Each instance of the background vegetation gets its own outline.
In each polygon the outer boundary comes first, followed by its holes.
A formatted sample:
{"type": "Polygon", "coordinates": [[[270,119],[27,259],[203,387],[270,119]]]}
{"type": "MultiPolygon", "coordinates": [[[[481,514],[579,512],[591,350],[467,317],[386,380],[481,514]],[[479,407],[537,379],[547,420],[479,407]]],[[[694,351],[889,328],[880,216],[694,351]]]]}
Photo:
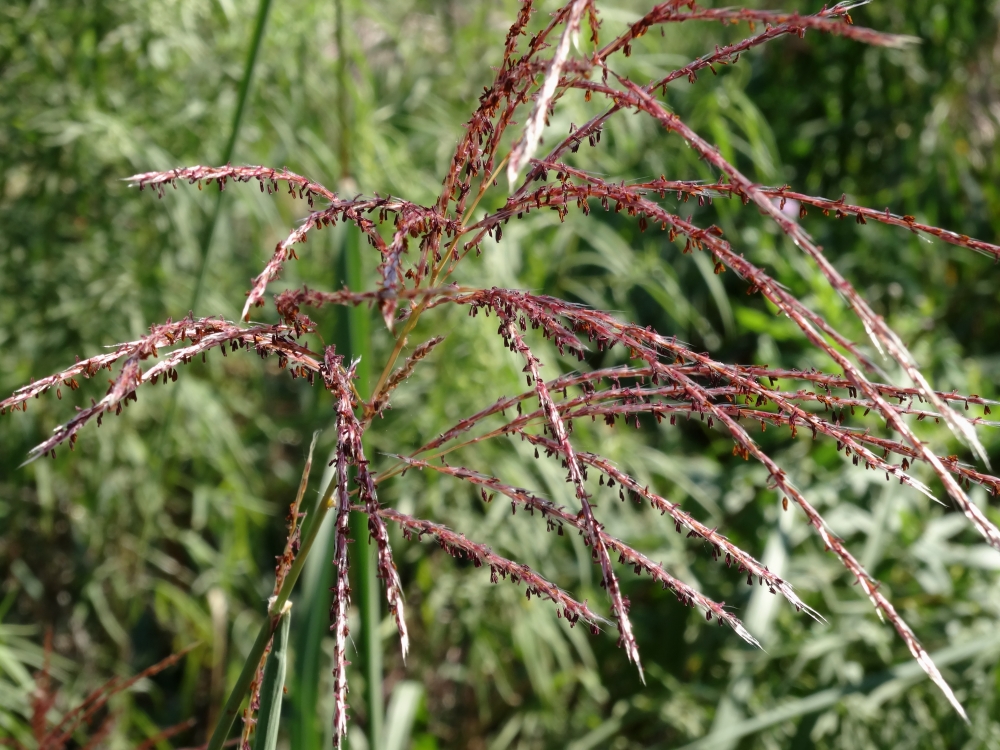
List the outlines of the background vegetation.
{"type": "MultiPolygon", "coordinates": [[[[971,725],[959,720],[795,513],[783,514],[761,468],[730,456],[731,441],[694,423],[676,428],[584,432],[606,454],[781,571],[828,621],[816,624],[731,575],[648,511],[621,506],[608,529],[737,610],[767,650],[755,651],[643,581],[624,581],[648,677],[644,687],[610,636],[565,629],[552,611],[426,545],[397,543],[415,647],[404,669],[387,623],[385,677],[390,735],[413,709],[412,748],[992,747],[1000,741],[999,558],[951,510],[846,465],[833,448],[777,435],[761,438],[890,593],[967,707],[971,725]]],[[[43,633],[51,627],[63,709],[112,674],[131,674],[195,641],[202,643],[175,668],[116,698],[117,729],[108,746],[126,748],[189,716],[198,722],[177,744],[201,744],[262,618],[284,521],[312,431],[323,430],[318,450],[330,452],[332,412],[326,395],[275,375],[270,362],[231,356],[189,366],[177,385],[148,394],[120,418],[82,435],[75,453],[18,468],[31,446],[101,387],[32,403],[29,412],[0,420],[0,737],[28,739],[32,674],[41,666],[43,633]]],[[[189,311],[238,318],[247,282],[304,210],[299,202],[242,188],[223,193],[214,235],[207,232],[217,198],[192,189],[172,191],[160,202],[120,181],[131,173],[223,160],[253,27],[256,5],[245,0],[14,0],[0,5],[0,393],[189,311]],[[210,235],[203,289],[194,292],[210,235]]],[[[994,242],[1000,228],[1000,67],[999,4],[977,0],[882,2],[855,10],[855,21],[924,40],[905,50],[874,50],[817,34],[774,42],[714,76],[673,84],[668,102],[757,180],[900,212],[994,242]]],[[[283,0],[272,7],[232,162],[284,166],[349,192],[394,193],[424,204],[435,199],[454,144],[500,53],[516,3],[466,3],[455,0],[345,0],[339,11],[333,0],[283,0]]],[[[794,329],[698,254],[692,256],[610,214],[585,224],[571,214],[564,225],[544,215],[510,227],[502,242],[463,272],[471,283],[533,289],[617,311],[730,361],[821,367],[794,329]]],[[[998,275],[990,259],[884,227],[835,222],[814,212],[804,221],[833,259],[905,340],[937,387],[997,397],[998,275]]],[[[441,310],[449,337],[374,427],[373,450],[394,451],[420,443],[498,396],[522,391],[521,374],[485,321],[441,310]]],[[[555,541],[528,518],[510,518],[501,502],[484,508],[464,485],[413,474],[384,488],[383,499],[475,535],[602,607],[606,602],[583,547],[555,541]]],[[[312,557],[296,607],[287,708],[291,748],[329,747],[328,552],[312,557]]],[[[866,337],[833,293],[753,210],[722,200],[684,209],[721,225],[737,245],[860,342],[866,337]]],[[[617,120],[589,155],[592,170],[614,177],[716,178],[681,145],[638,117],[617,120]]],[[[686,26],[643,38],[618,69],[639,81],[664,73],[745,30],[686,26]]],[[[359,238],[341,229],[317,235],[279,284],[338,288],[348,277],[344,250],[359,238]]],[[[475,464],[561,499],[563,481],[513,442],[477,453],[475,464]]],[[[369,331],[325,310],[319,331],[341,350],[384,349],[390,340],[375,313],[369,331]]],[[[602,8],[606,34],[636,16],[641,3],[623,0],[602,8]]],[[[355,726],[371,722],[360,669],[351,678],[355,726]]],[[[552,127],[563,130],[588,112],[582,99],[569,101],[552,127]]],[[[940,452],[964,454],[945,432],[925,427],[940,452]]],[[[984,429],[981,436],[997,463],[998,436],[984,429]]],[[[376,258],[363,252],[362,275],[373,273],[376,258]]]]}

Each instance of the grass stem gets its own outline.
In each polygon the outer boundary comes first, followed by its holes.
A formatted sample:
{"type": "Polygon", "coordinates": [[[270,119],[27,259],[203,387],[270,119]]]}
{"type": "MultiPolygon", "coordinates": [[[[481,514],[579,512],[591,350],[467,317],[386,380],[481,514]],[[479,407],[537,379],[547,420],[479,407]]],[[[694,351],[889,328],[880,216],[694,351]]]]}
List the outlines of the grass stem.
{"type": "Polygon", "coordinates": [[[246,696],[260,660],[280,622],[285,605],[302,571],[309,553],[316,539],[323,520],[332,505],[332,498],[336,485],[336,475],[328,484],[316,505],[308,515],[305,521],[300,549],[277,595],[269,603],[267,616],[247,656],[240,674],[231,692],[205,750],[221,750],[230,733],[243,701],[246,696]]]}

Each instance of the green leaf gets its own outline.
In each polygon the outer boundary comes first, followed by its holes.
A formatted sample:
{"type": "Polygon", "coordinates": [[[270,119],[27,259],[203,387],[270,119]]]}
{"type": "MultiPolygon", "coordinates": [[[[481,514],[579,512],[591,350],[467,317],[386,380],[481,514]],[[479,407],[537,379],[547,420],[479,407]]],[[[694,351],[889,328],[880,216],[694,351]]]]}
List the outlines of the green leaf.
{"type": "Polygon", "coordinates": [[[282,611],[281,618],[265,668],[263,682],[260,694],[260,705],[256,730],[255,750],[275,750],[277,746],[286,673],[292,602],[287,601],[282,611]]]}

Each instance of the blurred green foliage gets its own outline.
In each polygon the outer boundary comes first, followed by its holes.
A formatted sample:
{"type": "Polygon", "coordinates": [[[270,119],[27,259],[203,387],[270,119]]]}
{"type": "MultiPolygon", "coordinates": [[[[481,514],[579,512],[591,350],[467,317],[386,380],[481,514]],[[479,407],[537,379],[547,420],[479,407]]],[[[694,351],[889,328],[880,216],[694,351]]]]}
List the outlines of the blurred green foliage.
{"type": "MultiPolygon", "coordinates": [[[[427,545],[396,540],[415,648],[404,667],[388,621],[384,627],[389,718],[416,715],[411,748],[912,748],[995,747],[1000,740],[999,560],[952,510],[846,464],[833,446],[770,432],[760,438],[884,586],[940,665],[972,719],[964,726],[795,512],[783,514],[762,468],[733,457],[726,437],[696,424],[629,431],[579,424],[576,435],[782,572],[827,620],[815,623],[743,581],[646,509],[622,506],[605,515],[609,529],[740,614],[767,651],[754,651],[642,580],[623,579],[647,673],[644,687],[608,633],[593,637],[556,619],[552,609],[427,545]]],[[[28,739],[30,674],[41,666],[43,632],[52,628],[64,708],[112,674],[131,674],[195,640],[202,644],[177,668],[114,700],[118,726],[109,746],[125,747],[193,715],[199,722],[178,744],[201,744],[259,626],[309,435],[321,429],[320,452],[330,452],[332,411],[326,395],[280,375],[273,363],[233,355],[187,366],[176,385],[147,392],[120,418],[83,433],[74,453],[19,468],[30,447],[102,388],[95,382],[0,419],[0,737],[28,739]]],[[[224,151],[256,8],[249,0],[11,0],[0,5],[0,393],[187,313],[201,254],[199,239],[216,200],[190,186],[156,198],[127,188],[120,178],[136,172],[217,161],[224,151]]],[[[923,38],[921,45],[885,51],[815,34],[777,40],[713,76],[671,85],[666,101],[754,179],[897,211],[992,241],[1000,234],[1000,41],[997,2],[879,1],[854,11],[855,22],[923,38]]],[[[424,204],[434,200],[462,126],[497,63],[517,4],[422,0],[344,0],[344,49],[336,45],[334,0],[286,0],[273,6],[233,162],[283,166],[345,191],[392,193],[424,204]],[[350,111],[339,117],[336,68],[346,61],[350,111]],[[341,163],[342,119],[350,129],[349,164],[341,163]]],[[[591,218],[542,216],[508,226],[501,243],[461,270],[463,283],[528,288],[616,311],[733,362],[827,368],[790,325],[701,255],[684,256],[658,233],[641,234],[625,217],[598,211],[591,218]]],[[[886,227],[838,222],[813,212],[804,221],[836,263],[905,340],[939,388],[997,396],[998,286],[992,260],[886,227]]],[[[417,445],[500,396],[522,391],[520,369],[485,320],[442,308],[420,324],[414,343],[444,329],[449,339],[398,393],[369,439],[376,460],[417,445]]],[[[540,524],[445,478],[411,472],[383,487],[383,502],[440,521],[530,565],[595,606],[607,607],[587,552],[576,538],[549,536],[540,524]]],[[[246,283],[304,211],[302,203],[236,186],[225,193],[197,315],[238,316],[246,283]]],[[[283,737],[296,749],[330,746],[329,552],[312,556],[295,609],[283,737]]],[[[816,271],[753,210],[720,199],[712,206],[684,208],[701,223],[717,222],[736,246],[859,342],[865,335],[816,271]]],[[[614,179],[715,177],[685,147],[644,119],[627,115],[609,127],[599,147],[578,153],[579,165],[614,179]]],[[[747,29],[684,25],[642,38],[615,69],[639,81],[665,73],[747,29]]],[[[480,445],[453,458],[570,504],[561,470],[514,442],[480,445]]],[[[275,286],[341,287],[350,230],[317,234],[275,286]]],[[[561,134],[601,106],[570,93],[550,123],[561,134]]],[[[322,341],[350,347],[346,314],[324,310],[318,317],[322,341]]],[[[639,14],[640,2],[623,0],[603,9],[605,39],[639,14]]],[[[368,722],[363,673],[354,669],[351,696],[356,726],[368,722]]],[[[923,434],[944,453],[963,453],[944,432],[928,424],[923,434]]],[[[373,318],[370,347],[383,360],[392,339],[373,318]]],[[[995,457],[1000,441],[986,430],[981,437],[995,457]]],[[[371,279],[377,259],[365,253],[363,275],[371,279]]],[[[538,342],[552,370],[558,360],[538,342]]]]}

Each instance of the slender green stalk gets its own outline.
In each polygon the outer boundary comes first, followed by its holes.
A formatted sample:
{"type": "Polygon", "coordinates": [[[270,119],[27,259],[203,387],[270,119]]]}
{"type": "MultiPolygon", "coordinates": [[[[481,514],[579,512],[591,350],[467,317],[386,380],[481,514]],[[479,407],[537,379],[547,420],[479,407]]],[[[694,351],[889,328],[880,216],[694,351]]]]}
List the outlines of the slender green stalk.
{"type": "Polygon", "coordinates": [[[343,0],[334,0],[336,18],[335,37],[338,57],[336,74],[337,78],[337,112],[340,128],[339,151],[341,174],[341,181],[351,177],[350,162],[351,131],[349,113],[349,94],[347,86],[347,58],[344,41],[344,17],[343,0]]]}
{"type": "Polygon", "coordinates": [[[383,658],[379,627],[381,620],[381,597],[374,546],[370,544],[368,537],[368,521],[366,513],[354,512],[352,519],[352,534],[356,541],[355,546],[356,555],[353,565],[357,571],[358,593],[358,604],[361,616],[363,658],[362,665],[366,675],[368,714],[368,730],[369,748],[381,747],[384,719],[383,670],[383,658]]]}
{"type": "MultiPolygon", "coordinates": [[[[366,672],[368,691],[369,747],[375,750],[382,747],[382,735],[384,712],[382,650],[378,632],[381,619],[380,596],[375,551],[368,542],[367,517],[361,513],[354,513],[352,519],[352,532],[356,542],[354,549],[356,553],[352,565],[356,571],[356,584],[362,629],[362,667],[366,672]]],[[[351,127],[345,39],[344,0],[334,0],[336,16],[335,38],[338,53],[337,74],[337,111],[340,128],[339,151],[342,182],[351,179],[351,127]]],[[[371,373],[370,318],[368,308],[356,307],[349,310],[350,358],[360,358],[357,371],[359,390],[372,396],[370,379],[371,373]]],[[[350,232],[345,240],[345,262],[348,288],[364,289],[361,258],[360,237],[356,232],[350,232]]]]}
{"type": "MultiPolygon", "coordinates": [[[[220,164],[227,164],[231,162],[240,130],[254,70],[259,50],[266,26],[271,0],[259,0],[258,10],[237,97],[237,103],[231,124],[229,136],[220,164]]],[[[193,312],[197,306],[203,289],[213,237],[220,215],[223,195],[221,191],[216,193],[215,200],[209,220],[202,228],[199,238],[200,258],[194,289],[187,309],[193,312]]],[[[178,389],[173,389],[166,410],[158,441],[161,448],[166,438],[176,409],[178,389]]],[[[163,455],[163,450],[157,450],[156,455],[163,455]]]]}
{"type": "MultiPolygon", "coordinates": [[[[383,679],[383,659],[379,628],[381,620],[380,592],[374,548],[369,542],[368,522],[366,514],[354,513],[352,519],[352,534],[355,540],[354,550],[356,554],[352,566],[357,571],[356,586],[361,617],[362,667],[365,671],[368,696],[368,735],[370,749],[382,747],[384,712],[383,679]]],[[[350,348],[352,357],[358,358],[357,382],[362,393],[367,393],[370,387],[371,365],[370,326],[370,311],[364,305],[349,309],[350,348]]],[[[351,231],[345,243],[347,282],[350,289],[363,289],[361,258],[361,235],[351,231]]]]}
{"type": "MultiPolygon", "coordinates": [[[[277,619],[271,614],[259,633],[238,680],[218,722],[209,744],[209,748],[216,749],[221,747],[232,727],[244,696],[248,690],[257,666],[280,619],[281,609],[279,605],[277,619]]],[[[266,26],[271,0],[259,0],[258,8],[250,46],[248,50],[227,143],[220,163],[229,164],[232,158],[241,127],[254,69],[266,26]]],[[[197,305],[203,288],[213,238],[220,214],[222,197],[221,191],[216,198],[209,221],[204,226],[199,239],[200,259],[195,285],[189,306],[192,312],[197,305]]],[[[168,432],[176,406],[177,392],[175,388],[168,403],[159,442],[163,443],[168,432]]],[[[293,567],[282,588],[286,601],[298,575],[293,567]]],[[[295,563],[305,559],[308,549],[304,544],[295,563]]],[[[313,524],[312,528],[318,529],[318,524],[313,524]]]]}
{"type": "MultiPolygon", "coordinates": [[[[259,0],[251,44],[247,54],[228,140],[220,164],[227,164],[231,162],[240,130],[254,70],[259,50],[266,26],[271,0],[259,0]]],[[[199,300],[203,288],[212,242],[220,213],[222,197],[221,190],[217,195],[210,219],[203,229],[200,239],[200,263],[195,286],[189,307],[193,311],[199,300]]]]}
{"type": "Polygon", "coordinates": [[[295,691],[293,698],[293,707],[297,718],[292,730],[292,747],[298,750],[318,750],[326,747],[325,739],[331,730],[325,725],[319,709],[320,672],[328,668],[328,661],[324,659],[321,644],[329,626],[329,591],[334,581],[334,569],[330,562],[334,555],[335,536],[333,523],[327,523],[320,540],[320,548],[316,552],[303,579],[303,586],[298,595],[298,606],[306,608],[304,617],[298,617],[299,632],[296,637],[295,691]]]}
{"type": "MultiPolygon", "coordinates": [[[[363,663],[368,685],[369,747],[380,748],[383,733],[384,701],[382,686],[383,665],[381,644],[378,632],[381,619],[379,587],[374,549],[359,543],[355,562],[362,624],[363,663]]],[[[228,736],[253,677],[255,669],[281,619],[281,609],[293,588],[328,508],[332,484],[327,489],[316,513],[310,514],[308,534],[278,596],[269,608],[269,617],[261,629],[206,750],[217,750],[228,736]]],[[[347,72],[344,50],[344,17],[342,0],[336,0],[336,37],[340,58],[337,69],[338,87],[338,115],[341,126],[340,147],[342,178],[350,177],[350,128],[348,108],[347,72]]],[[[230,163],[240,127],[254,67],[265,27],[271,0],[260,0],[253,37],[245,66],[232,126],[223,161],[230,163]]],[[[349,311],[350,356],[360,358],[357,374],[361,389],[366,392],[370,385],[370,317],[366,308],[354,308],[349,311]]],[[[194,309],[202,291],[211,245],[221,206],[221,193],[216,199],[212,215],[201,237],[201,261],[190,308],[194,309]]],[[[359,238],[350,235],[345,245],[347,280],[351,288],[363,288],[359,238]]],[[[352,520],[354,537],[359,540],[368,539],[367,517],[358,512],[352,520]]]]}
{"type": "Polygon", "coordinates": [[[256,639],[246,659],[242,670],[232,690],[205,750],[221,750],[231,730],[243,700],[249,689],[260,660],[280,619],[280,615],[276,617],[269,616],[259,631],[256,639]]]}
{"type": "Polygon", "coordinates": [[[253,678],[260,660],[280,622],[284,607],[304,567],[305,562],[316,539],[323,520],[333,504],[332,498],[336,485],[336,475],[330,481],[315,506],[307,516],[303,530],[302,540],[298,554],[286,577],[278,594],[269,603],[267,620],[263,623],[255,641],[246,659],[242,670],[231,692],[208,744],[205,750],[220,750],[228,737],[253,678]]]}
{"type": "Polygon", "coordinates": [[[266,664],[261,692],[259,716],[256,732],[255,750],[276,750],[285,683],[292,602],[288,601],[283,607],[278,631],[266,664]]]}

